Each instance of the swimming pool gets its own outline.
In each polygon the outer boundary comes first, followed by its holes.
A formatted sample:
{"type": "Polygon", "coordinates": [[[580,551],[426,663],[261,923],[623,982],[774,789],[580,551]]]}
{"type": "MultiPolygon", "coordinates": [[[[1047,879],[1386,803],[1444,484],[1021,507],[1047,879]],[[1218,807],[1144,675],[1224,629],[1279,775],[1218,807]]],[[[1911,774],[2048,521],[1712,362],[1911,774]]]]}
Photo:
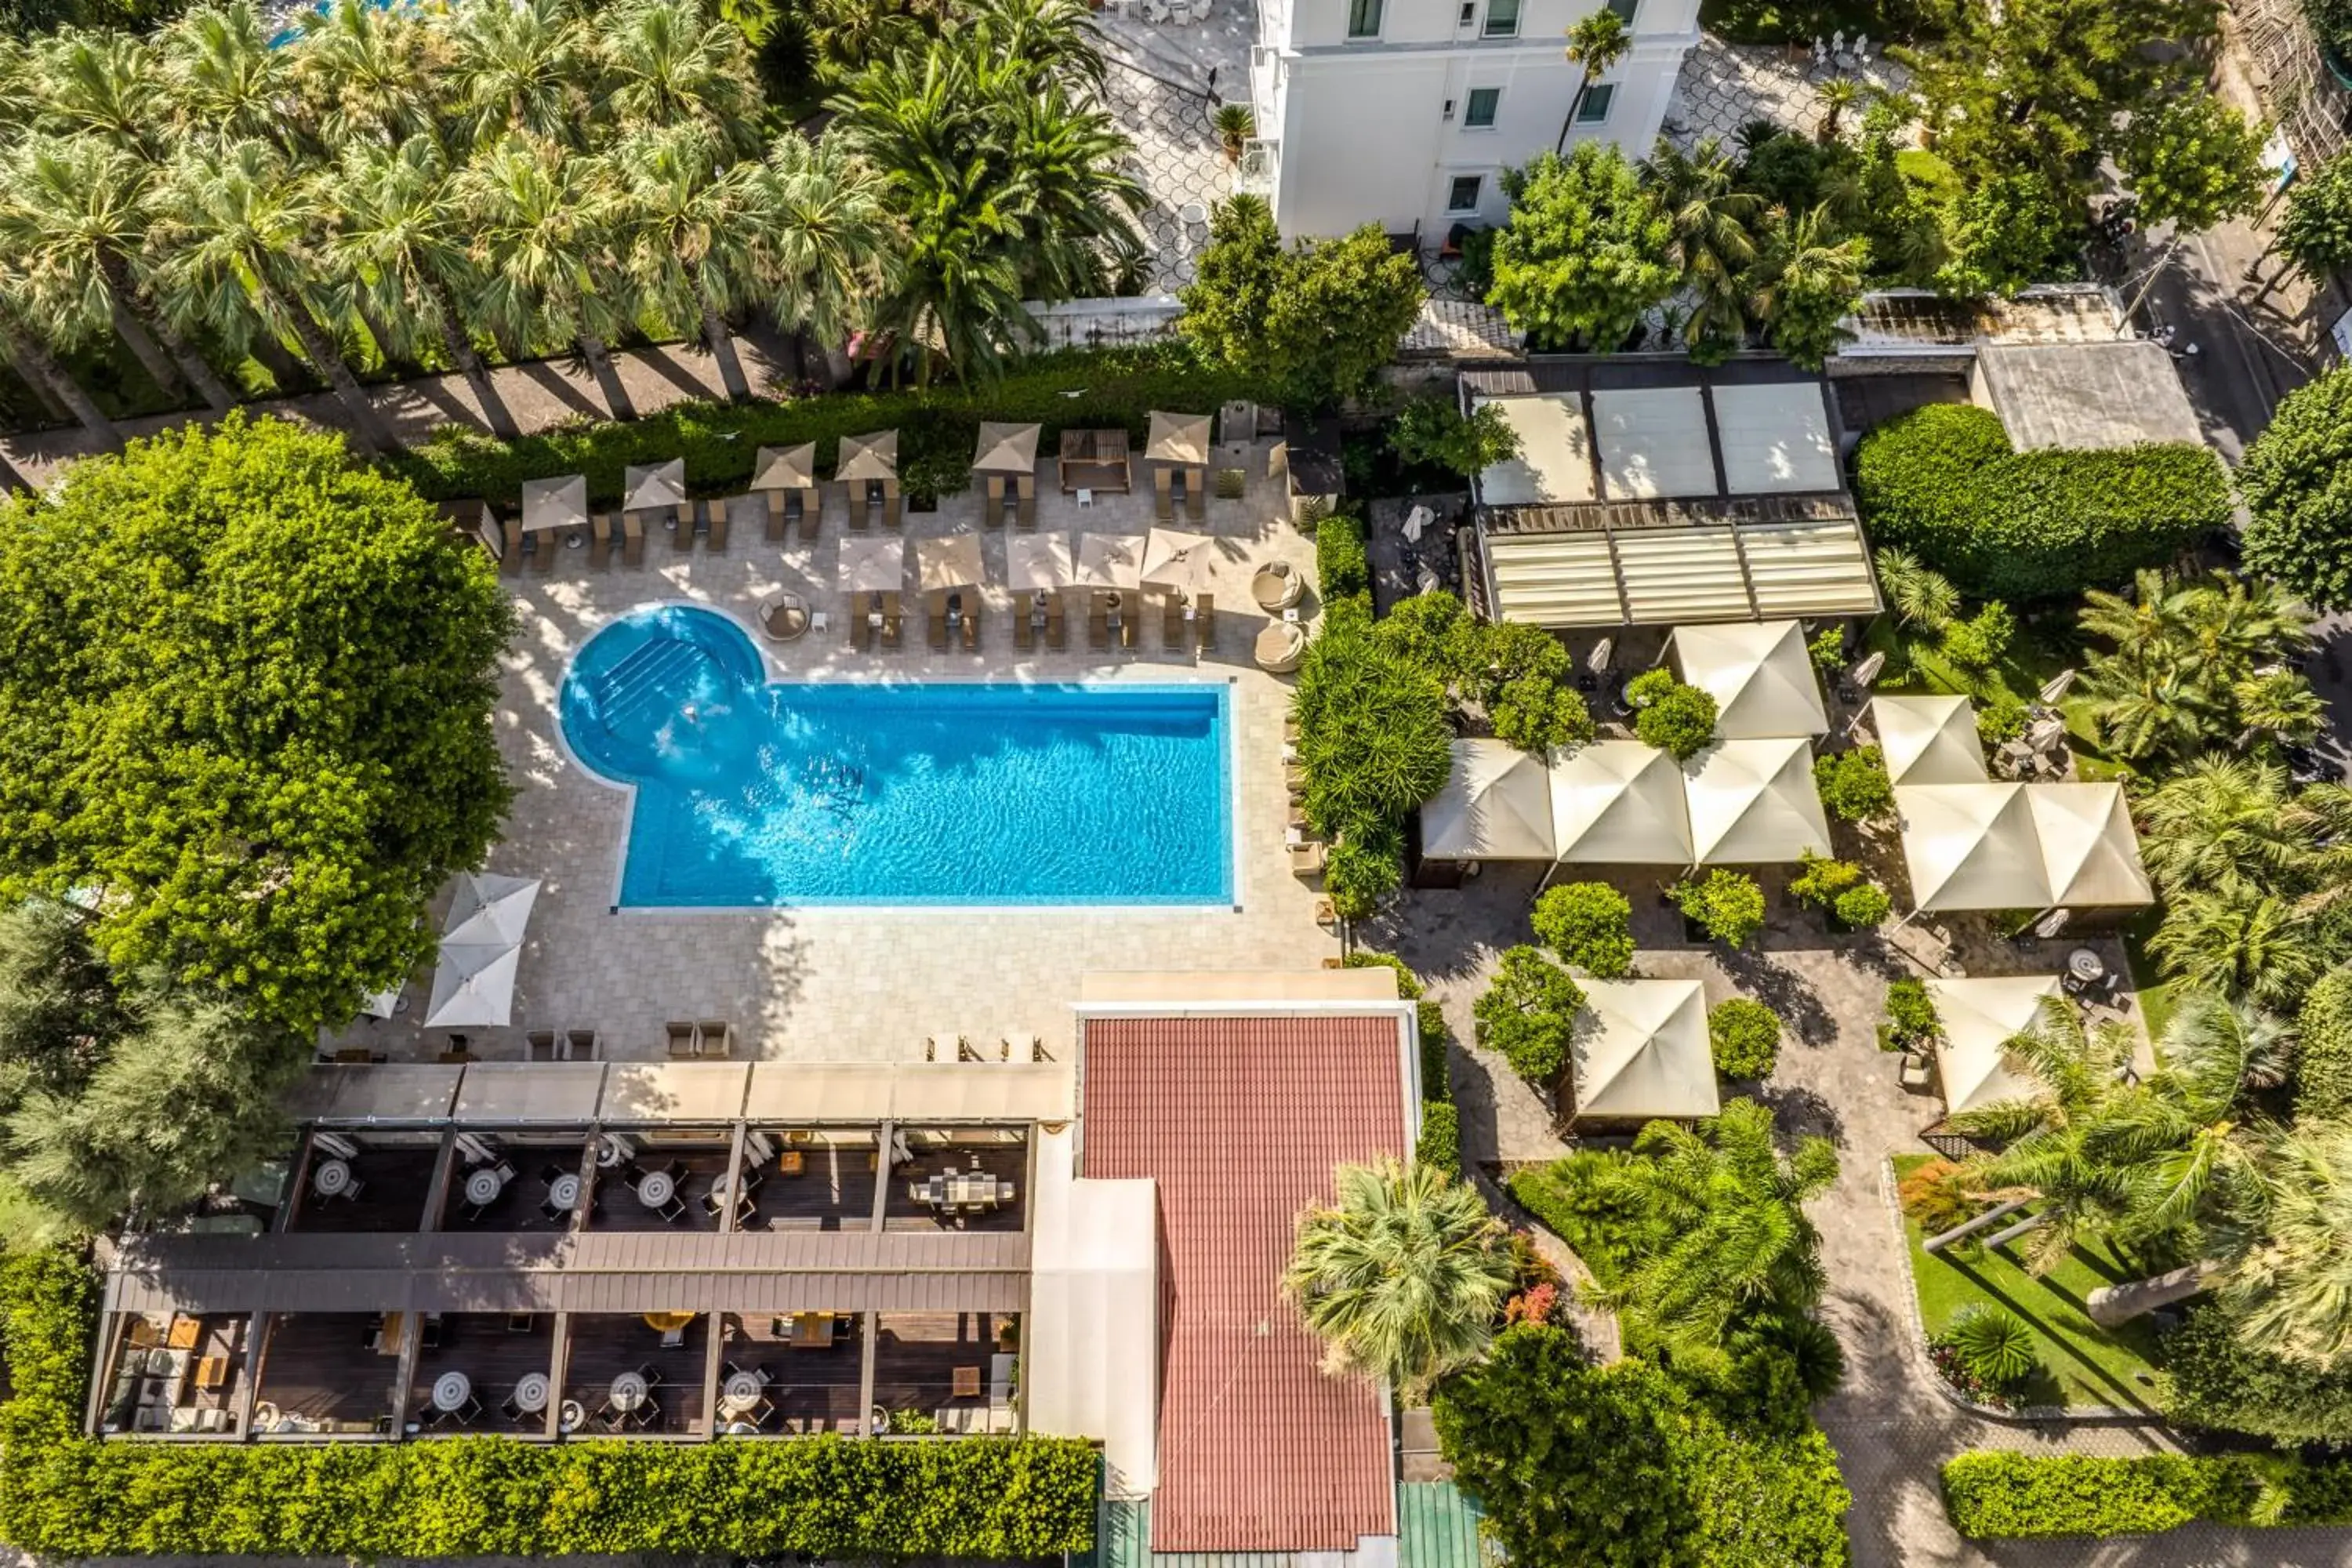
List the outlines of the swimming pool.
{"type": "Polygon", "coordinates": [[[635,788],[617,904],[667,908],[839,904],[1230,904],[1233,892],[1228,687],[918,682],[769,683],[758,648],[733,621],[709,610],[669,605],[638,611],[598,631],[574,658],[561,695],[561,726],[573,753],[600,776],[635,788]]]}

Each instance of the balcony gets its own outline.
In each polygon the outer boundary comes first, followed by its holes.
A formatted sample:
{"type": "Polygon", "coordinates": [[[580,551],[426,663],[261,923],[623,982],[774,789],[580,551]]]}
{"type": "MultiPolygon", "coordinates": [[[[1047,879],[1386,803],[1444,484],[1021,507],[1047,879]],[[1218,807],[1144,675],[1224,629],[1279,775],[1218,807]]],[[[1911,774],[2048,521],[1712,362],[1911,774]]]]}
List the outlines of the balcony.
{"type": "Polygon", "coordinates": [[[1261,138],[1245,141],[1236,171],[1235,186],[1237,190],[1271,199],[1278,182],[1280,140],[1261,138]]]}

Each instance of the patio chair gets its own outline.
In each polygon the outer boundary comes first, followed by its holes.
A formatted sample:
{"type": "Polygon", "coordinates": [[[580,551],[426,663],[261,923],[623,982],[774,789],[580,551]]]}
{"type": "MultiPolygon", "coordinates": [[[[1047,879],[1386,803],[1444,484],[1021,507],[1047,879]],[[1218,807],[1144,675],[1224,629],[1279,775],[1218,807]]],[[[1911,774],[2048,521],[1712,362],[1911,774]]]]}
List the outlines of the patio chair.
{"type": "Polygon", "coordinates": [[[849,617],[853,649],[863,653],[868,649],[875,628],[866,613],[855,605],[849,617]]]}
{"type": "Polygon", "coordinates": [[[696,1053],[696,1036],[694,1025],[690,1022],[672,1021],[666,1026],[667,1054],[673,1058],[692,1058],[696,1053]]]}
{"type": "Polygon", "coordinates": [[[1163,637],[1168,652],[1185,652],[1189,630],[1182,599],[1172,592],[1163,600],[1163,637]]]}
{"type": "Polygon", "coordinates": [[[672,1328],[662,1332],[659,1342],[661,1348],[667,1350],[683,1348],[685,1342],[685,1330],[681,1328],[672,1328]]]}
{"type": "Polygon", "coordinates": [[[1205,593],[1196,596],[1194,619],[1199,648],[1204,652],[1213,650],[1216,646],[1215,614],[1212,597],[1205,593]]]}
{"type": "Polygon", "coordinates": [[[614,520],[609,513],[598,512],[593,518],[589,549],[589,564],[592,569],[602,570],[609,565],[614,529],[614,520]]]}
{"type": "Polygon", "coordinates": [[[623,564],[629,567],[641,566],[643,559],[643,530],[641,521],[633,514],[624,514],[622,519],[623,564]]]}
{"type": "Polygon", "coordinates": [[[1024,480],[1019,486],[1015,505],[1017,527],[1023,530],[1034,531],[1036,525],[1036,503],[1034,480],[1024,480]]]}
{"type": "Polygon", "coordinates": [[[689,503],[689,510],[682,510],[677,507],[663,509],[667,515],[665,525],[670,535],[672,543],[677,551],[682,553],[690,552],[696,533],[694,510],[698,510],[698,503],[689,503]]]}
{"type": "MultiPolygon", "coordinates": [[[[698,1053],[703,1057],[724,1058],[731,1057],[732,1040],[731,1024],[723,1020],[706,1020],[699,1024],[698,1030],[698,1053]]],[[[682,1163],[674,1168],[674,1173],[682,1177],[685,1173],[682,1163]]]]}
{"type": "Polygon", "coordinates": [[[661,1423],[662,1414],[658,1401],[648,1395],[636,1408],[628,1414],[626,1424],[639,1430],[649,1430],[661,1423]]]}
{"type": "Polygon", "coordinates": [[[1045,628],[1045,641],[1047,648],[1056,651],[1064,649],[1066,643],[1066,610],[1058,595],[1048,606],[1045,628]]]}
{"type": "Polygon", "coordinates": [[[1153,468],[1154,516],[1156,521],[1166,523],[1173,521],[1172,471],[1163,464],[1153,468]]]}

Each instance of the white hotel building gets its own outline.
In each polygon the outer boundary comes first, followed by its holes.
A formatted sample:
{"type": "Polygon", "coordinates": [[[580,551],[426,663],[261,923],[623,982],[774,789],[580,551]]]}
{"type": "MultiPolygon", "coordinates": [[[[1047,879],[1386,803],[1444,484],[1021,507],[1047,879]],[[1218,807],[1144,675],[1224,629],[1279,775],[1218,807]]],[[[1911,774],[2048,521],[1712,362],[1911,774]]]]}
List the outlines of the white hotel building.
{"type": "Polygon", "coordinates": [[[1613,140],[1630,157],[1646,154],[1659,131],[1684,54],[1697,42],[1697,0],[1609,0],[1633,25],[1633,47],[1577,106],[1581,68],[1564,58],[1566,29],[1594,8],[1594,0],[1259,0],[1251,68],[1251,101],[1259,136],[1244,155],[1240,186],[1266,197],[1286,237],[1339,235],[1370,222],[1393,234],[1418,229],[1423,249],[1437,248],[1455,224],[1497,225],[1508,210],[1497,180],[1502,170],[1583,140],[1613,140]]]}

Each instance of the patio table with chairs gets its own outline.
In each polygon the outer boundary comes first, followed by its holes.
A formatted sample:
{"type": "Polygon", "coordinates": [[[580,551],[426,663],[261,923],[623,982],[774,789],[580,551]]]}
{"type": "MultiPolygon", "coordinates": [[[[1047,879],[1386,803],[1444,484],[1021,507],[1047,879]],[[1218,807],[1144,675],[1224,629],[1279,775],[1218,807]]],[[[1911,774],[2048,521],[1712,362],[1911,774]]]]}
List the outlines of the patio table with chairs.
{"type": "Polygon", "coordinates": [[[1186,512],[1196,520],[1204,514],[1206,470],[1211,437],[1211,419],[1207,415],[1189,416],[1153,410],[1150,414],[1145,458],[1152,465],[1155,516],[1161,522],[1172,520],[1175,490],[1181,489],[1186,512]]]}

